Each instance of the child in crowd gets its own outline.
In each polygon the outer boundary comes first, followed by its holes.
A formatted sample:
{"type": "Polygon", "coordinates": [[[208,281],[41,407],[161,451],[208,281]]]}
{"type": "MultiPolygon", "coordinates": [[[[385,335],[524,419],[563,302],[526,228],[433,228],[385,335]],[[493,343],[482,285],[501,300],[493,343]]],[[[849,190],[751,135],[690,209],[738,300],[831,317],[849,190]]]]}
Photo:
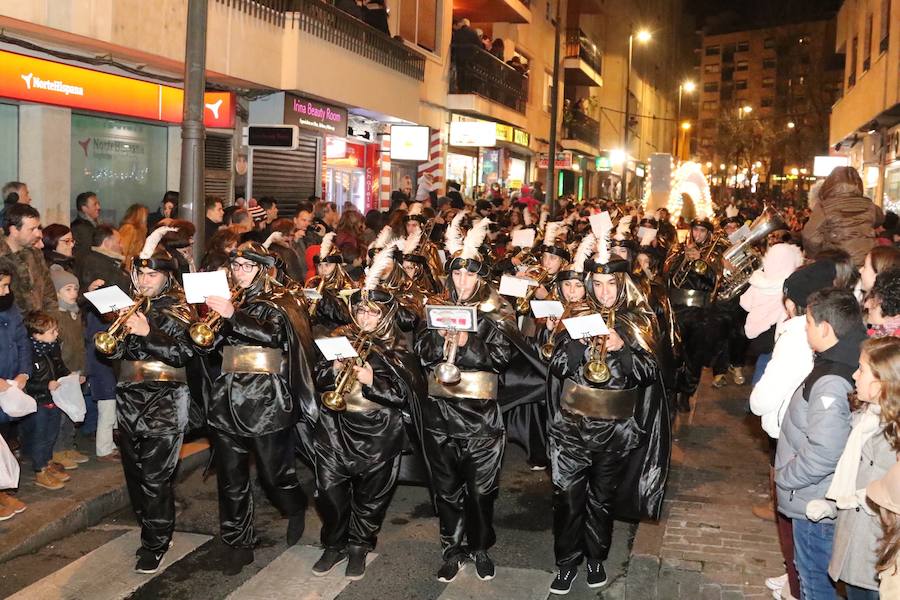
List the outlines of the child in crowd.
{"type": "MultiPolygon", "coordinates": [[[[0,354],[0,394],[9,388],[7,381],[14,381],[20,388],[24,388],[26,382],[32,371],[31,347],[21,314],[15,303],[10,287],[13,275],[11,268],[0,264],[0,346],[3,350],[0,354]]],[[[26,510],[26,505],[5,491],[0,491],[0,522],[26,510]]],[[[0,433],[6,434],[5,428],[10,419],[0,408],[0,433]]]]}
{"type": "Polygon", "coordinates": [[[900,336],[900,269],[894,269],[884,270],[878,274],[864,302],[869,337],[900,336]]]}
{"type": "MultiPolygon", "coordinates": [[[[70,372],[79,372],[81,383],[85,381],[85,372],[86,356],[84,338],[84,327],[77,301],[79,290],[79,283],[77,277],[55,264],[51,269],[51,275],[57,295],[59,312],[58,316],[59,338],[63,362],[70,372]]],[[[60,429],[53,453],[53,461],[62,464],[66,470],[76,469],[78,464],[88,462],[89,458],[75,449],[75,424],[66,414],[62,414],[60,420],[60,429]]]]}
{"type": "Polygon", "coordinates": [[[25,386],[25,392],[34,398],[37,404],[37,411],[23,418],[19,429],[24,438],[23,445],[26,453],[31,459],[34,472],[36,485],[51,490],[61,489],[70,478],[62,466],[51,461],[53,448],[59,432],[62,411],[54,404],[51,392],[59,388],[58,379],[70,373],[63,362],[61,351],[58,341],[59,329],[55,318],[44,312],[35,311],[25,316],[25,325],[32,342],[32,361],[33,371],[25,386]]]}
{"type": "Polygon", "coordinates": [[[836,592],[827,572],[831,556],[835,524],[831,502],[823,502],[825,509],[810,501],[823,499],[831,484],[835,469],[846,444],[851,428],[848,394],[852,391],[852,374],[858,369],[860,344],[866,337],[860,307],[852,292],[845,289],[825,289],[811,295],[807,303],[806,322],[807,338],[810,346],[816,354],[812,370],[793,395],[781,428],[774,464],[778,511],[792,520],[795,561],[800,580],[801,598],[836,598],[836,592]]]}
{"type": "Polygon", "coordinates": [[[848,600],[865,600],[878,597],[879,584],[876,573],[878,539],[882,534],[880,520],[866,502],[864,489],[869,483],[884,476],[897,461],[895,450],[900,448],[900,440],[895,436],[899,425],[897,412],[900,407],[900,398],[889,393],[900,384],[900,338],[884,337],[868,340],[862,344],[858,370],[852,375],[856,385],[856,396],[861,406],[853,415],[853,427],[825,498],[835,501],[838,508],[833,550],[829,570],[831,579],[845,583],[848,600]]]}

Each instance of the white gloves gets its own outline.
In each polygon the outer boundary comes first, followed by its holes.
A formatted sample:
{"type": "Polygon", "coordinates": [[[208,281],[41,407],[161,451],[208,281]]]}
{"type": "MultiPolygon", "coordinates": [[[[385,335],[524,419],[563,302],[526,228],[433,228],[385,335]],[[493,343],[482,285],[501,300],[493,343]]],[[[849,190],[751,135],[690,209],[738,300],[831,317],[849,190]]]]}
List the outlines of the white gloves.
{"type": "Polygon", "coordinates": [[[818,522],[823,519],[828,518],[835,518],[837,515],[837,511],[834,505],[828,501],[823,499],[818,499],[808,502],[806,509],[806,515],[808,519],[814,522],[818,522]]]}

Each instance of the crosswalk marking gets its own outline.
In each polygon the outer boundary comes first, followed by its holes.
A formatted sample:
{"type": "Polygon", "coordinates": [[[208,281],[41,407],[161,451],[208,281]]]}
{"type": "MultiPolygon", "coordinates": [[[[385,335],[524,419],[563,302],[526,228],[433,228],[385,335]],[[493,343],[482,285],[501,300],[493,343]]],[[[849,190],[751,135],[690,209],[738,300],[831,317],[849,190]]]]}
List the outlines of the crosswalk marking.
{"type": "Polygon", "coordinates": [[[99,600],[118,600],[125,598],[167,568],[209,540],[211,536],[175,532],[173,545],[167,552],[159,571],[153,575],[134,573],[135,551],[140,545],[140,531],[131,531],[111,541],[13,595],[7,600],[80,600],[84,599],[99,600]]]}
{"type": "Polygon", "coordinates": [[[467,564],[454,581],[448,584],[443,593],[439,596],[438,600],[504,600],[514,598],[518,600],[546,600],[549,593],[549,586],[555,575],[543,570],[497,567],[495,579],[488,581],[482,581],[477,578],[473,564],[467,564]]]}
{"type": "MultiPolygon", "coordinates": [[[[310,546],[295,546],[285,551],[257,574],[228,596],[227,600],[295,600],[299,598],[306,600],[334,600],[351,581],[343,576],[346,563],[340,564],[330,573],[322,578],[312,575],[312,567],[321,555],[323,549],[310,546]]],[[[367,557],[367,565],[377,558],[377,554],[370,553],[367,557]]]]}

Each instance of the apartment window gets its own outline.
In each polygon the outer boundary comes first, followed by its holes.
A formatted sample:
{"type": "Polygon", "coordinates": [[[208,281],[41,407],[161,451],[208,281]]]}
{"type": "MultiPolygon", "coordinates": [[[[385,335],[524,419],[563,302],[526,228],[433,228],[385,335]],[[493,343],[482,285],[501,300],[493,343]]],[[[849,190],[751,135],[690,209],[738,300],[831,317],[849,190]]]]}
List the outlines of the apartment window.
{"type": "Polygon", "coordinates": [[[716,63],[714,64],[708,64],[704,66],[704,72],[707,73],[713,74],[721,72],[720,71],[720,64],[716,63]]]}
{"type": "Polygon", "coordinates": [[[704,92],[718,92],[719,88],[719,83],[717,82],[705,82],[704,85],[704,92]]]}
{"type": "Polygon", "coordinates": [[[710,138],[702,138],[699,144],[703,147],[709,147],[713,145],[713,140],[710,138]]]}
{"type": "Polygon", "coordinates": [[[708,56],[715,56],[719,55],[720,51],[720,47],[717,45],[715,46],[707,46],[705,51],[705,55],[708,56]]]}
{"type": "Polygon", "coordinates": [[[862,68],[863,72],[867,72],[871,65],[871,57],[873,37],[873,26],[874,18],[873,14],[869,14],[866,21],[864,43],[864,53],[863,66],[862,68]]]}
{"type": "Polygon", "coordinates": [[[776,41],[774,37],[769,37],[764,40],[764,48],[767,49],[774,49],[776,44],[776,41]]]}
{"type": "Polygon", "coordinates": [[[768,70],[775,69],[777,65],[777,60],[773,58],[763,59],[763,69],[764,69],[768,70]]]}
{"type": "Polygon", "coordinates": [[[548,112],[551,110],[551,100],[553,96],[553,80],[552,73],[548,72],[545,72],[543,90],[543,109],[548,112]]]}
{"type": "Polygon", "coordinates": [[[718,109],[718,101],[704,101],[702,104],[702,110],[710,111],[714,111],[718,109]]]}
{"type": "Polygon", "coordinates": [[[748,89],[748,81],[745,79],[741,80],[735,80],[735,90],[744,90],[748,89]]]}
{"type": "Polygon", "coordinates": [[[711,129],[715,129],[716,125],[716,120],[714,119],[703,119],[701,122],[701,128],[706,130],[711,129]]]}
{"type": "Polygon", "coordinates": [[[394,7],[399,16],[399,35],[405,40],[433,52],[437,47],[437,0],[398,0],[394,7]]]}
{"type": "Polygon", "coordinates": [[[883,53],[887,51],[889,43],[890,21],[890,14],[891,0],[881,0],[880,40],[879,48],[879,52],[883,53]]]}
{"type": "Polygon", "coordinates": [[[746,71],[749,69],[749,65],[748,61],[744,60],[741,60],[736,62],[735,70],[738,71],[746,71]]]}
{"type": "Polygon", "coordinates": [[[775,78],[771,77],[766,77],[762,79],[762,87],[765,88],[774,88],[775,86],[775,78]]]}
{"type": "Polygon", "coordinates": [[[856,81],[856,73],[858,61],[858,52],[859,42],[858,37],[854,37],[852,41],[851,50],[851,56],[849,65],[850,71],[848,81],[848,87],[854,86],[856,81]]]}
{"type": "Polygon", "coordinates": [[[767,98],[762,98],[761,102],[761,106],[764,107],[772,107],[774,104],[774,99],[771,97],[765,97],[767,98]]]}
{"type": "Polygon", "coordinates": [[[739,52],[748,52],[749,50],[749,41],[742,41],[737,44],[736,51],[739,52]]]}

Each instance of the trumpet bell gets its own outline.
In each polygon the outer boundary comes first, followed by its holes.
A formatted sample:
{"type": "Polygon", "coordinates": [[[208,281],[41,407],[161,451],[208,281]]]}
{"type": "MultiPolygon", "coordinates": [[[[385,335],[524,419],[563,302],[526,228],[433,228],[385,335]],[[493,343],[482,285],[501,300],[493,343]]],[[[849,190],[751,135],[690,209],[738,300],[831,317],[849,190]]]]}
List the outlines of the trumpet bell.
{"type": "Polygon", "coordinates": [[[553,352],[554,348],[554,344],[549,342],[542,346],[540,350],[542,358],[546,361],[549,361],[552,357],[553,352]]]}
{"type": "Polygon", "coordinates": [[[322,404],[331,410],[340,412],[346,410],[346,402],[343,396],[335,391],[328,391],[322,394],[322,404]]]}
{"type": "Polygon", "coordinates": [[[584,377],[593,384],[602,384],[607,382],[611,378],[611,374],[607,364],[598,360],[591,360],[584,366],[584,377]]]}
{"type": "Polygon", "coordinates": [[[437,365],[434,371],[435,376],[438,382],[444,385],[454,385],[459,383],[461,379],[460,369],[456,365],[449,362],[445,362],[437,365]]]}
{"type": "Polygon", "coordinates": [[[100,331],[94,335],[94,343],[97,350],[104,355],[110,355],[114,353],[117,347],[118,341],[115,336],[106,331],[100,331]]]}
{"type": "Polygon", "coordinates": [[[709,270],[709,264],[705,261],[699,259],[694,262],[692,266],[692,270],[696,273],[700,275],[705,275],[709,270]]]}
{"type": "Polygon", "coordinates": [[[189,330],[189,334],[193,342],[197,345],[203,347],[209,347],[213,345],[215,338],[215,333],[207,323],[203,322],[197,322],[192,325],[189,330]]]}

